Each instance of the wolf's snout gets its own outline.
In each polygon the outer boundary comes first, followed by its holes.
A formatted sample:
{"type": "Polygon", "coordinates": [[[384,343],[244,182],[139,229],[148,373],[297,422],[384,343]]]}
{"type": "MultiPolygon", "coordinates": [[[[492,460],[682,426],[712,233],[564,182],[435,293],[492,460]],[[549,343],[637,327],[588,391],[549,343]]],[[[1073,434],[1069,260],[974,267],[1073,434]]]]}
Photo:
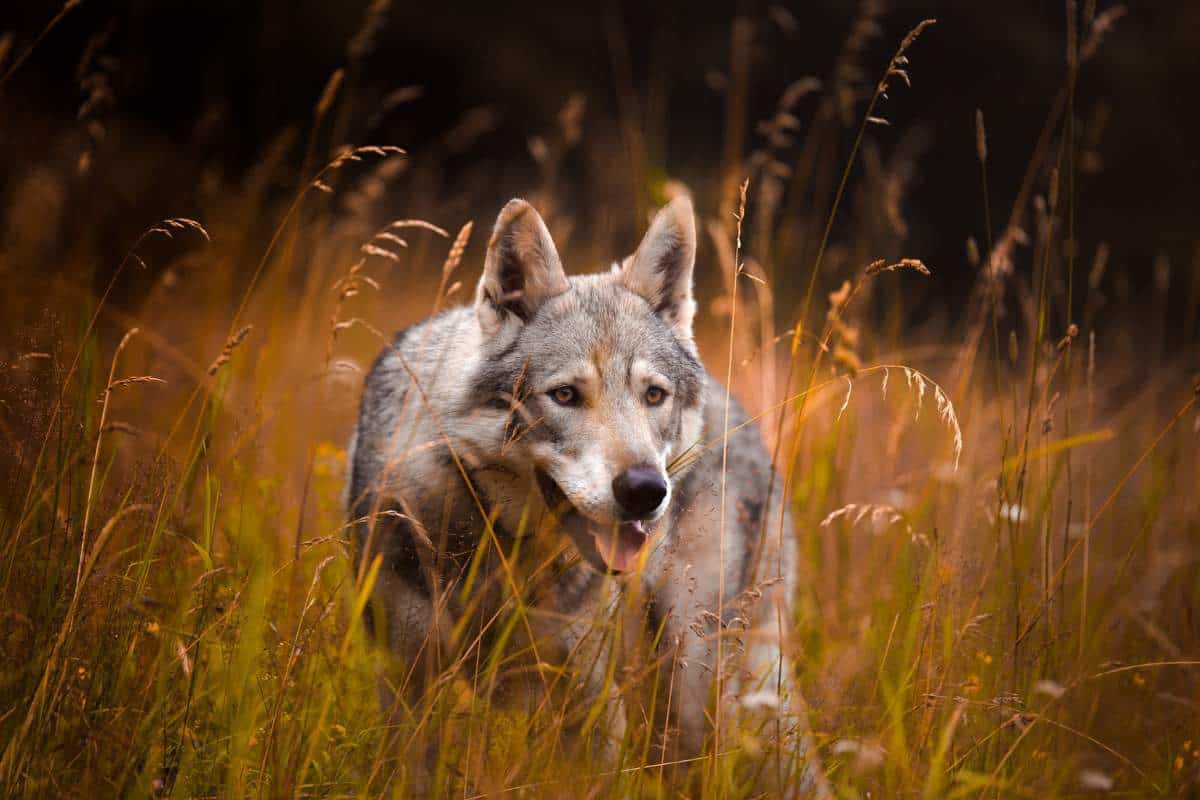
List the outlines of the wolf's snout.
{"type": "Polygon", "coordinates": [[[623,513],[631,518],[639,518],[648,516],[657,510],[668,493],[668,485],[666,479],[657,468],[651,465],[636,465],[620,473],[613,481],[612,485],[614,496],[623,513]]]}

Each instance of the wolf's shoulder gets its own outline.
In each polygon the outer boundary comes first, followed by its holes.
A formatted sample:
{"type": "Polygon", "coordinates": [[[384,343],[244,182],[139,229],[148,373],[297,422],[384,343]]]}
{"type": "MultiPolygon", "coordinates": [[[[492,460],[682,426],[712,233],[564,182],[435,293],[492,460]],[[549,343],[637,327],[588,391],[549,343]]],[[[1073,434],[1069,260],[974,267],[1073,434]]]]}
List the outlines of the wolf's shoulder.
{"type": "MultiPolygon", "coordinates": [[[[376,358],[365,378],[357,422],[351,438],[351,498],[363,495],[369,483],[396,455],[394,451],[400,441],[410,448],[431,438],[436,430],[430,424],[433,415],[444,419],[454,410],[456,398],[462,393],[463,375],[475,369],[479,348],[477,330],[471,308],[459,307],[444,311],[397,332],[376,358]]],[[[417,473],[423,466],[423,459],[412,455],[406,462],[417,473]]]]}
{"type": "Polygon", "coordinates": [[[423,371],[431,354],[444,354],[457,348],[457,343],[469,347],[472,329],[468,323],[475,318],[468,307],[456,307],[441,312],[396,332],[389,343],[379,353],[367,375],[366,384],[369,389],[373,384],[392,381],[410,371],[423,371]]]}
{"type": "Polygon", "coordinates": [[[731,479],[728,483],[730,492],[754,494],[764,491],[772,460],[758,424],[752,420],[732,391],[727,392],[726,386],[706,371],[704,385],[704,440],[708,447],[692,472],[701,481],[719,481],[724,456],[727,473],[731,479]],[[729,432],[727,452],[723,453],[721,439],[727,423],[729,432]],[[728,401],[728,417],[726,421],[726,405],[728,401]]]}
{"type": "Polygon", "coordinates": [[[404,398],[415,380],[428,398],[439,398],[477,356],[479,346],[474,317],[469,308],[457,307],[442,312],[397,332],[376,358],[365,379],[357,427],[359,437],[389,431],[404,407],[404,398]]]}
{"type": "Polygon", "coordinates": [[[765,445],[757,422],[751,420],[744,407],[732,390],[727,391],[726,387],[706,369],[703,385],[706,438],[715,439],[720,437],[726,423],[726,406],[728,402],[728,427],[732,432],[729,440],[731,448],[750,450],[764,458],[768,457],[765,445]]]}

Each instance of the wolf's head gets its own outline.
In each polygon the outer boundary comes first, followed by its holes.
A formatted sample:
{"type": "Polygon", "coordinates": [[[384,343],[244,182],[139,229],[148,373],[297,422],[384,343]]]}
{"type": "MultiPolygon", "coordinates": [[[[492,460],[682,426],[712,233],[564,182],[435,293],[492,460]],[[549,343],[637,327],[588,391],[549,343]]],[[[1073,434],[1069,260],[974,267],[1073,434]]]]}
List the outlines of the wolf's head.
{"type": "Polygon", "coordinates": [[[610,271],[567,278],[551,236],[539,214],[524,200],[511,200],[500,213],[489,246],[475,304],[484,350],[479,373],[474,378],[474,398],[495,427],[503,430],[502,461],[520,468],[531,467],[543,497],[586,560],[599,569],[620,572],[633,567],[655,524],[667,510],[673,492],[667,464],[701,438],[705,373],[697,358],[692,332],[692,276],[696,244],[693,205],[683,196],[660,210],[635,253],[610,271]]]}

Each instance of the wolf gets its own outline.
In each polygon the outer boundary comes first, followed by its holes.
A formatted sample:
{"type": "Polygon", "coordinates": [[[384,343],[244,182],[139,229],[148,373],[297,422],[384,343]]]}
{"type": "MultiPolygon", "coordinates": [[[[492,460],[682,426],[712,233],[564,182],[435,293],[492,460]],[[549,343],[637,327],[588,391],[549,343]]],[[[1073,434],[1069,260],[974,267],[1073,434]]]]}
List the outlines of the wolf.
{"type": "MultiPolygon", "coordinates": [[[[568,276],[544,220],[528,202],[514,198],[498,214],[472,305],[449,309],[396,335],[367,375],[349,457],[348,512],[360,569],[379,564],[371,601],[365,611],[367,630],[395,656],[395,667],[381,681],[381,702],[392,716],[410,714],[433,679],[465,661],[461,653],[497,642],[497,617],[521,595],[521,622],[509,628],[532,659],[527,669],[512,668],[493,689],[509,703],[544,708],[548,691],[558,691],[575,718],[590,717],[572,729],[594,752],[611,752],[624,735],[626,718],[654,721],[656,753],[664,759],[694,758],[712,743],[723,710],[727,728],[745,707],[772,708],[804,748],[809,744],[786,656],[787,602],[796,592],[795,537],[789,512],[759,433],[746,414],[701,364],[693,335],[696,234],[692,202],[683,195],[660,209],[634,253],[601,273],[568,276]],[[640,662],[651,676],[642,695],[617,689],[640,662]],[[624,635],[599,635],[596,628],[630,616],[639,624],[623,626],[624,635]],[[632,715],[626,706],[634,695],[655,697],[654,707],[632,715]]],[[[806,767],[803,788],[821,788],[819,772],[806,767]]]]}

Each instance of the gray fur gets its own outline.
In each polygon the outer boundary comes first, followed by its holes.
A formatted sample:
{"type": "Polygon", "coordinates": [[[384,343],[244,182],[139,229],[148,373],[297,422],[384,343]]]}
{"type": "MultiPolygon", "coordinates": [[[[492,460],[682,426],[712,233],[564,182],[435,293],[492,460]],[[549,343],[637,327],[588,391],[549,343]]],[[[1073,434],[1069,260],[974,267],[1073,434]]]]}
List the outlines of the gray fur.
{"type": "MultiPolygon", "coordinates": [[[[657,704],[664,758],[686,757],[700,752],[711,733],[704,711],[712,690],[718,604],[726,626],[746,630],[723,646],[731,657],[746,649],[727,685],[727,707],[737,709],[736,695],[774,687],[778,669],[788,678],[774,612],[795,594],[795,544],[791,521],[778,486],[769,495],[771,464],[755,425],[748,425],[729,435],[722,559],[722,434],[727,394],[699,363],[691,336],[695,234],[690,201],[675,200],[659,214],[638,251],[613,272],[567,277],[538,213],[521,201],[511,201],[498,218],[474,307],[450,309],[399,334],[369,372],[352,446],[347,503],[360,562],[383,557],[368,618],[373,633],[399,656],[381,697],[395,715],[416,701],[429,676],[441,671],[462,641],[488,640],[486,625],[469,625],[459,643],[448,636],[462,615],[489,620],[508,592],[497,550],[535,554],[562,550],[532,588],[531,632],[543,661],[570,662],[583,709],[603,689],[606,661],[614,653],[596,632],[633,599],[651,636],[661,629],[658,652],[644,654],[670,666],[659,671],[660,696],[673,695],[669,715],[657,704]],[[609,484],[616,473],[636,463],[689,465],[669,475],[671,488],[637,572],[615,578],[596,568],[596,554],[560,532],[534,470],[550,477],[588,527],[619,523],[609,484]],[[585,402],[576,408],[558,407],[547,392],[567,380],[584,387],[585,402]],[[484,554],[468,610],[459,590],[480,547],[484,554]],[[665,382],[668,393],[660,407],[646,405],[646,386],[665,382]],[[724,597],[718,597],[724,564],[724,597]]],[[[500,688],[512,702],[536,705],[546,683],[530,676],[500,688]]],[[[620,738],[624,715],[615,699],[598,741],[600,751],[620,738]]],[[[730,429],[747,420],[737,401],[728,400],[730,429]]]]}

